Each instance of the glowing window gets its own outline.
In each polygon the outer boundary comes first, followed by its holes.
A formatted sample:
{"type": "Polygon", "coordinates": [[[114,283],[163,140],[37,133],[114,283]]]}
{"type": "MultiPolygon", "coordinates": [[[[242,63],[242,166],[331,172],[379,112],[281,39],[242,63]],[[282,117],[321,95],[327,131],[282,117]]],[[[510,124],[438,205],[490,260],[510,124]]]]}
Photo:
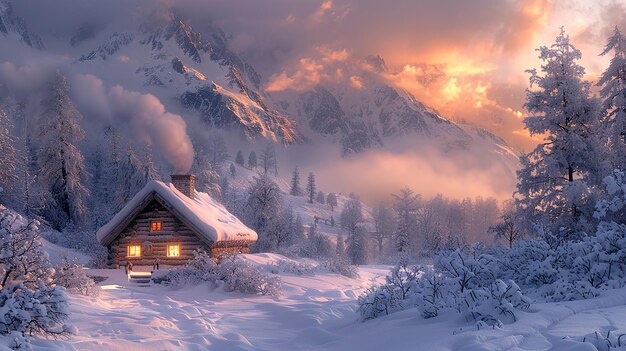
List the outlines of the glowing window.
{"type": "Polygon", "coordinates": [[[151,232],[160,231],[162,230],[162,221],[152,221],[151,224],[151,232]]]}
{"type": "Polygon", "coordinates": [[[176,257],[180,256],[180,244],[168,244],[167,247],[167,256],[170,257],[176,257]]]}
{"type": "Polygon", "coordinates": [[[141,246],[139,245],[129,245],[128,248],[128,257],[140,257],[141,255],[141,246]]]}

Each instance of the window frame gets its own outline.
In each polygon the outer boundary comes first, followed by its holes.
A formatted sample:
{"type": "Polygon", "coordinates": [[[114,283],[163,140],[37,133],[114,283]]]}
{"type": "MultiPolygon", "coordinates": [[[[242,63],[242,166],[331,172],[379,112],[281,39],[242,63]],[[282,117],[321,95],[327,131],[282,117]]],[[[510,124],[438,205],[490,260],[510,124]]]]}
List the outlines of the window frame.
{"type": "Polygon", "coordinates": [[[166,257],[180,257],[181,255],[181,244],[179,243],[168,243],[166,247],[166,257]],[[176,251],[176,255],[170,255],[171,251],[170,250],[171,247],[177,247],[176,251]]]}
{"type": "Polygon", "coordinates": [[[150,231],[151,233],[156,232],[161,232],[163,229],[163,221],[159,220],[151,220],[150,223],[150,231]],[[159,228],[158,229],[154,229],[155,225],[159,228]]]}
{"type": "Polygon", "coordinates": [[[127,246],[127,257],[134,258],[142,257],[141,256],[141,252],[142,250],[141,245],[137,244],[132,244],[127,246]],[[131,248],[136,248],[135,253],[136,253],[135,255],[131,255],[131,248]]]}

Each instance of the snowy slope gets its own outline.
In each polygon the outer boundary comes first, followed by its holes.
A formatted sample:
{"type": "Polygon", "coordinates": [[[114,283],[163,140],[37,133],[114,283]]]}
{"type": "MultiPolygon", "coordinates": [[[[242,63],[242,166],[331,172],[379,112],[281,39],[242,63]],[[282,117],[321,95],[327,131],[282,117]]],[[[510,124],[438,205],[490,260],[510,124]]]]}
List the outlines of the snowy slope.
{"type": "MultiPolygon", "coordinates": [[[[47,253],[51,262],[58,263],[64,258],[71,260],[75,259],[82,264],[86,264],[92,259],[84,254],[72,249],[59,246],[49,241],[42,237],[40,237],[43,250],[47,253]]],[[[13,224],[17,227],[26,226],[28,223],[26,218],[20,216],[18,220],[13,224]]],[[[57,232],[50,232],[54,230],[41,226],[40,227],[43,236],[48,235],[46,234],[61,235],[57,232]]],[[[7,209],[4,205],[0,204],[0,211],[5,211],[7,209]]],[[[15,214],[17,213],[11,209],[8,209],[12,213],[15,214]]]]}
{"type": "MultiPolygon", "coordinates": [[[[337,206],[333,209],[328,205],[319,203],[315,201],[311,204],[305,196],[293,196],[289,194],[290,188],[290,182],[286,179],[269,174],[269,176],[280,188],[284,207],[291,207],[295,214],[299,214],[302,218],[302,222],[305,226],[309,226],[314,222],[314,218],[317,217],[329,220],[333,218],[335,222],[335,226],[333,227],[322,222],[318,222],[317,232],[328,235],[333,241],[339,232],[339,217],[345,203],[349,198],[340,194],[336,194],[337,200],[337,206]]],[[[254,177],[259,175],[258,171],[239,166],[235,164],[236,170],[234,179],[228,175],[229,185],[240,192],[246,193],[254,177]]],[[[371,222],[371,208],[364,204],[362,206],[363,216],[367,222],[371,222]]],[[[329,192],[326,189],[320,188],[324,193],[326,196],[329,192]]],[[[229,173],[224,170],[224,174],[229,173]]],[[[300,185],[304,187],[305,183],[300,185]]]]}
{"type": "MultiPolygon", "coordinates": [[[[310,276],[282,274],[283,294],[280,298],[244,295],[201,286],[177,289],[160,286],[138,287],[127,282],[122,270],[90,270],[89,274],[110,277],[98,285],[104,288],[99,299],[71,295],[71,321],[80,331],[69,340],[36,340],[34,350],[204,350],[209,349],[226,350],[407,350],[599,350],[590,344],[595,330],[604,335],[609,330],[618,335],[626,330],[626,289],[608,291],[603,297],[582,301],[534,304],[528,312],[519,313],[519,321],[501,328],[479,330],[453,313],[423,320],[413,309],[361,323],[355,310],[357,296],[370,284],[381,280],[389,266],[361,266],[359,270],[360,277],[353,279],[330,273],[318,272],[310,276]],[[581,342],[586,335],[587,343],[581,342]]],[[[243,255],[246,260],[263,269],[284,258],[274,254],[243,255]]]]}

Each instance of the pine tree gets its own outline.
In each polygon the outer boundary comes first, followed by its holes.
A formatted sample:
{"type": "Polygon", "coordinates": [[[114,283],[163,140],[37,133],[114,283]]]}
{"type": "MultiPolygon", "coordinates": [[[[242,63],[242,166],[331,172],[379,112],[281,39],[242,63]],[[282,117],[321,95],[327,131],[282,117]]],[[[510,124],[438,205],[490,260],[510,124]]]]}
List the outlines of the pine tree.
{"type": "Polygon", "coordinates": [[[257,167],[257,157],[255,152],[253,151],[251,151],[248,158],[248,167],[251,169],[256,169],[257,167]]]}
{"type": "Polygon", "coordinates": [[[277,163],[276,152],[272,144],[268,142],[262,151],[261,156],[261,165],[263,168],[263,174],[267,174],[269,170],[274,169],[275,171],[275,176],[277,176],[277,163]]]}
{"type": "Polygon", "coordinates": [[[324,193],[321,191],[320,190],[317,194],[317,196],[316,201],[321,204],[325,204],[326,202],[324,193]]]}
{"type": "Polygon", "coordinates": [[[242,167],[246,166],[245,165],[244,157],[242,152],[243,151],[239,150],[236,155],[235,159],[235,163],[242,167]]]}
{"type": "Polygon", "coordinates": [[[78,123],[82,116],[75,107],[68,95],[69,88],[65,77],[58,73],[50,85],[49,96],[44,102],[44,111],[40,117],[38,136],[41,146],[38,155],[40,174],[50,194],[46,216],[56,228],[63,228],[70,222],[80,226],[84,223],[86,214],[86,199],[88,191],[84,184],[86,174],[83,155],[76,144],[84,139],[84,132],[78,123]]]}
{"type": "Polygon", "coordinates": [[[314,173],[310,172],[307,179],[307,184],[306,189],[308,198],[310,203],[312,204],[316,194],[316,189],[315,178],[314,173]]]}
{"type": "Polygon", "coordinates": [[[195,184],[198,191],[207,193],[212,197],[219,200],[223,198],[222,182],[227,181],[226,177],[221,177],[219,173],[211,167],[210,155],[206,153],[204,148],[200,146],[201,147],[196,147],[194,154],[194,160],[191,171],[196,175],[195,184]]]}
{"type": "Polygon", "coordinates": [[[604,100],[602,107],[602,116],[600,122],[600,130],[604,132],[602,140],[607,149],[607,155],[610,159],[611,163],[610,165],[611,169],[617,169],[626,170],[626,131],[626,38],[615,26],[614,34],[610,37],[606,46],[601,55],[606,55],[613,51],[613,54],[609,66],[601,76],[597,84],[598,86],[602,86],[600,93],[604,100]]]}
{"type": "Polygon", "coordinates": [[[576,239],[583,233],[589,233],[591,229],[589,221],[593,212],[593,201],[589,187],[598,183],[597,142],[594,133],[593,126],[597,118],[598,105],[596,100],[590,96],[590,83],[583,80],[584,68],[576,63],[582,55],[570,42],[569,38],[562,29],[554,44],[549,47],[543,47],[539,49],[543,75],[539,75],[536,70],[529,70],[531,89],[527,90],[525,107],[532,115],[523,120],[531,135],[545,135],[545,141],[541,143],[528,155],[521,158],[522,167],[518,172],[517,205],[527,220],[551,246],[555,246],[566,240],[576,239]]]}
{"type": "Polygon", "coordinates": [[[334,212],[334,209],[337,205],[337,198],[335,194],[334,193],[330,193],[327,195],[326,202],[330,207],[331,205],[331,211],[334,212]]]}
{"type": "Polygon", "coordinates": [[[11,123],[8,116],[4,111],[0,109],[0,188],[0,204],[6,200],[4,198],[7,191],[14,186],[17,180],[16,171],[17,171],[16,158],[17,152],[15,146],[15,141],[11,134],[11,123]]]}
{"type": "Polygon", "coordinates": [[[393,196],[396,201],[394,208],[396,212],[396,222],[395,247],[398,252],[408,252],[411,242],[416,242],[415,238],[417,235],[417,222],[416,215],[419,205],[419,199],[410,188],[405,188],[400,190],[400,194],[394,194],[393,196]]]}
{"type": "Polygon", "coordinates": [[[207,148],[209,157],[209,161],[211,166],[214,170],[219,170],[224,163],[230,158],[225,142],[222,136],[215,131],[211,134],[207,148]]]}
{"type": "Polygon", "coordinates": [[[342,211],[340,219],[341,227],[347,234],[347,252],[352,264],[367,264],[367,244],[365,234],[365,230],[362,225],[363,219],[362,206],[359,200],[355,199],[350,199],[345,205],[342,211]]]}
{"type": "Polygon", "coordinates": [[[343,236],[343,233],[340,231],[337,237],[336,250],[336,255],[340,257],[343,257],[345,254],[345,240],[343,236]]]}
{"type": "Polygon", "coordinates": [[[161,180],[160,172],[158,170],[153,158],[153,154],[152,150],[151,145],[145,145],[144,147],[142,160],[143,168],[143,176],[145,185],[152,180],[161,180]]]}
{"type": "Polygon", "coordinates": [[[229,169],[231,177],[234,178],[235,178],[236,174],[236,169],[234,163],[231,162],[229,169]]]}
{"type": "Polygon", "coordinates": [[[296,166],[293,172],[291,183],[290,195],[295,196],[301,196],[303,192],[300,186],[300,176],[298,167],[296,166]]]}
{"type": "Polygon", "coordinates": [[[114,213],[122,209],[146,184],[149,180],[146,179],[143,171],[143,167],[133,148],[129,145],[126,150],[124,157],[121,159],[117,175],[117,183],[114,201],[113,203],[115,209],[114,213]]]}

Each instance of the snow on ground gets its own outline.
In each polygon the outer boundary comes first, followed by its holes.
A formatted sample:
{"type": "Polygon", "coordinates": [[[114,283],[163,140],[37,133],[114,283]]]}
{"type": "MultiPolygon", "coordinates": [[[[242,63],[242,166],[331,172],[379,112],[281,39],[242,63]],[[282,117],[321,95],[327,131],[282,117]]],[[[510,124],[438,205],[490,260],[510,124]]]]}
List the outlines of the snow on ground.
{"type": "MultiPolygon", "coordinates": [[[[357,296],[374,281],[379,281],[388,272],[389,266],[364,266],[359,269],[360,278],[352,279],[334,274],[319,272],[312,276],[301,276],[282,274],[284,295],[279,298],[246,295],[214,289],[206,285],[177,289],[157,285],[141,287],[128,283],[122,270],[90,270],[90,274],[110,277],[99,285],[103,288],[100,298],[71,296],[72,324],[79,328],[79,334],[68,340],[47,341],[39,340],[34,343],[36,350],[292,350],[549,350],[595,349],[579,342],[583,336],[597,331],[605,333],[609,330],[626,331],[626,289],[610,291],[598,298],[584,301],[533,304],[529,311],[519,313],[519,321],[499,329],[478,330],[456,314],[449,314],[426,320],[418,316],[416,310],[407,310],[364,323],[360,322],[355,310],[357,296]]],[[[264,267],[285,258],[274,254],[244,255],[249,262],[264,267]]]]}

